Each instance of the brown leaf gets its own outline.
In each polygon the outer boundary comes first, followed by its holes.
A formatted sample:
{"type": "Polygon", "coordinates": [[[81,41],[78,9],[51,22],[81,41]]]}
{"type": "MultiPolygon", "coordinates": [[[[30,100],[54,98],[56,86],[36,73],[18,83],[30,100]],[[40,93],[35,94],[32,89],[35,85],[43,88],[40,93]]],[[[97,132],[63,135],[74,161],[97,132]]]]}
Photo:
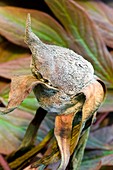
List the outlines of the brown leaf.
{"type": "Polygon", "coordinates": [[[57,140],[58,145],[60,150],[61,158],[61,163],[59,169],[59,170],[63,170],[66,169],[67,166],[71,155],[73,152],[78,142],[80,135],[82,124],[82,122],[77,125],[72,129],[72,126],[75,115],[81,110],[85,100],[85,97],[83,93],[80,93],[75,96],[75,103],[75,107],[74,105],[71,109],[69,114],[64,114],[66,113],[56,116],[55,122],[55,126],[54,133],[57,140]],[[71,111],[72,109],[73,111],[72,113],[71,111]]]}
{"type": "MultiPolygon", "coordinates": [[[[56,161],[58,165],[56,166],[60,165],[60,160],[61,156],[58,146],[57,142],[54,137],[50,142],[49,146],[42,159],[39,160],[34,163],[33,163],[32,167],[36,167],[40,165],[40,164],[47,165],[53,165],[53,167],[55,163],[56,165],[56,161]]],[[[73,152],[77,144],[79,138],[81,127],[81,123],[76,125],[75,125],[72,130],[72,136],[69,141],[70,141],[70,154],[72,155],[73,152]]],[[[66,154],[64,153],[63,153],[64,155],[66,154]]],[[[67,147],[69,147],[68,145],[67,147]]],[[[67,165],[67,162],[66,163],[67,165]]]]}
{"type": "Polygon", "coordinates": [[[71,143],[70,148],[71,156],[73,154],[74,150],[76,147],[78,143],[81,131],[82,127],[82,122],[79,123],[73,127],[72,132],[71,143]]]}

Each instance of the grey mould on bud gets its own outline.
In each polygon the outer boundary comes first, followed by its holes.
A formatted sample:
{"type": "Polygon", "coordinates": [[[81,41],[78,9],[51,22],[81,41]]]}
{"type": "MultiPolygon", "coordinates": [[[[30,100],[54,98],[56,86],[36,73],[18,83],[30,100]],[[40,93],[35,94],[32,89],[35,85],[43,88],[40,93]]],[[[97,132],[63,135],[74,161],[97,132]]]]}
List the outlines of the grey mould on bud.
{"type": "Polygon", "coordinates": [[[31,27],[31,23],[30,14],[28,14],[27,19],[25,35],[25,41],[32,53],[31,69],[34,76],[35,75],[39,80],[43,81],[52,87],[57,89],[60,92],[54,92],[50,90],[50,91],[46,89],[46,90],[41,87],[37,89],[35,87],[35,94],[39,102],[44,109],[49,110],[47,109],[52,109],[58,112],[61,112],[62,108],[66,107],[65,103],[70,103],[71,98],[80,92],[81,92],[82,89],[93,81],[96,81],[94,77],[94,70],[91,64],[91,63],[84,59],[84,58],[73,51],[67,48],[62,47],[54,45],[49,45],[44,43],[32,32],[31,27]]]}

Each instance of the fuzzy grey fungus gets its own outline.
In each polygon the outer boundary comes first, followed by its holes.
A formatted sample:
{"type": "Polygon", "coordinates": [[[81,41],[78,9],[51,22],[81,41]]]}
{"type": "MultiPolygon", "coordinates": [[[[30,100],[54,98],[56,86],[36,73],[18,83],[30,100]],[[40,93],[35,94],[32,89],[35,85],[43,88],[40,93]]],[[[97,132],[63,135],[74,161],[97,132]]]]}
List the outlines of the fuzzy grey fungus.
{"type": "Polygon", "coordinates": [[[70,105],[70,101],[72,102],[71,100],[73,96],[74,96],[80,92],[82,88],[89,84],[91,81],[95,81],[94,78],[94,70],[91,64],[91,63],[84,59],[84,58],[73,51],[69,49],[62,47],[54,45],[48,45],[42,42],[31,30],[31,23],[30,16],[28,13],[26,29],[25,41],[32,53],[31,70],[32,72],[37,78],[46,83],[57,90],[45,89],[43,87],[39,86],[38,87],[34,89],[36,97],[43,108],[49,111],[61,112],[64,111],[67,105],[70,105]]]}

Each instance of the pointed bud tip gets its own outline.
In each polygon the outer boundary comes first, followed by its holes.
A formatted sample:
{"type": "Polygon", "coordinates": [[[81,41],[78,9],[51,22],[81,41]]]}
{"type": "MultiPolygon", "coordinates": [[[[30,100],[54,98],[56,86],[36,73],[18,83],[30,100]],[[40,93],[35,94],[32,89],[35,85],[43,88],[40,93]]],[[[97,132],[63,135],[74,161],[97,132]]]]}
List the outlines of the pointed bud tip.
{"type": "Polygon", "coordinates": [[[30,27],[31,29],[31,18],[30,13],[27,14],[26,27],[29,28],[30,27]]]}
{"type": "Polygon", "coordinates": [[[24,39],[25,43],[28,43],[29,35],[31,32],[31,20],[30,13],[28,13],[27,16],[26,23],[25,36],[25,41],[24,39]]]}

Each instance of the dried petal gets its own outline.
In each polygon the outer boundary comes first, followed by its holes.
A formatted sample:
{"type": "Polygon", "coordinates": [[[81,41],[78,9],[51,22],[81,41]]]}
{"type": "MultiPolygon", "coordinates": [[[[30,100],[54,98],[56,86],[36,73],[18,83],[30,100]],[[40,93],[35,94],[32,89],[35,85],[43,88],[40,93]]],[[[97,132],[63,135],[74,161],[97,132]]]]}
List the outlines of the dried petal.
{"type": "Polygon", "coordinates": [[[71,114],[67,115],[61,115],[56,117],[55,122],[55,128],[54,130],[55,136],[57,140],[59,147],[61,155],[61,163],[59,168],[57,169],[62,170],[66,169],[67,166],[70,158],[70,146],[71,136],[72,126],[72,122],[74,117],[74,113],[71,114]]]}
{"type": "Polygon", "coordinates": [[[22,101],[26,98],[35,86],[39,84],[43,86],[48,89],[53,89],[53,88],[38,80],[33,76],[31,75],[25,75],[21,76],[17,76],[12,78],[11,89],[9,95],[9,100],[8,105],[6,109],[0,111],[1,115],[2,113],[4,114],[8,113],[12,111],[19,106],[22,101]]]}
{"type": "Polygon", "coordinates": [[[95,80],[84,88],[83,87],[82,91],[85,95],[86,96],[86,100],[83,107],[83,115],[82,119],[83,123],[85,121],[93,115],[91,114],[94,114],[96,112],[103,101],[105,96],[105,86],[103,82],[99,80],[95,81],[97,80],[95,80]]]}

